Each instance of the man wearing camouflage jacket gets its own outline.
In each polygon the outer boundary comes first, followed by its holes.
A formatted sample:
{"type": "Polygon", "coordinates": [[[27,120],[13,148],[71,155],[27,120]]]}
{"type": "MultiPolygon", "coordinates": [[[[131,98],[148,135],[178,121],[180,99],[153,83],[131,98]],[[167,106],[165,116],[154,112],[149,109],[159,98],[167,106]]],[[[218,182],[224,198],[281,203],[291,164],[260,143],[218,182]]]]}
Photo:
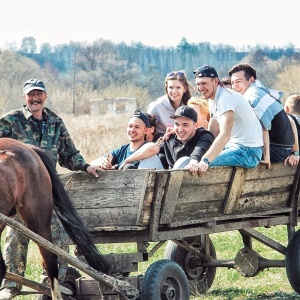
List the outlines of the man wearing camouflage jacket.
{"type": "MultiPolygon", "coordinates": [[[[39,147],[47,152],[52,158],[54,163],[73,171],[84,171],[98,177],[97,172],[100,168],[87,164],[80,153],[76,148],[62,119],[53,112],[44,106],[47,96],[45,85],[41,80],[35,79],[31,79],[26,81],[23,87],[23,97],[26,104],[20,109],[14,110],[5,114],[0,120],[0,137],[8,137],[39,147]]],[[[29,240],[23,235],[10,227],[7,228],[6,242],[4,250],[4,256],[8,271],[23,276],[26,268],[26,264],[29,240]]],[[[66,233],[56,214],[54,212],[51,225],[53,243],[62,249],[68,252],[69,248],[69,238],[66,233]]],[[[12,281],[4,280],[2,286],[0,293],[0,300],[11,299],[21,290],[21,285],[12,281]]],[[[59,281],[62,282],[67,270],[67,263],[58,257],[59,273],[59,281]]],[[[15,219],[19,220],[16,215],[15,219]]]]}

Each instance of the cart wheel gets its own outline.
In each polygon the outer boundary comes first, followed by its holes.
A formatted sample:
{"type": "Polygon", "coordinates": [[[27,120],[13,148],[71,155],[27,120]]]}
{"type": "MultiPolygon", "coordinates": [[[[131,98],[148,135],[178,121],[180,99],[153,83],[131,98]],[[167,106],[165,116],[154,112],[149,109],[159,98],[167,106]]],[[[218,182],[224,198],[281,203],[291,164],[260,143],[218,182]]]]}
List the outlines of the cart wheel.
{"type": "Polygon", "coordinates": [[[181,247],[177,244],[171,241],[169,241],[165,250],[165,258],[169,259],[178,263],[183,269],[188,279],[191,293],[194,295],[200,294],[204,294],[208,291],[212,284],[214,280],[216,272],[216,267],[201,267],[201,262],[205,261],[209,257],[216,259],[216,254],[214,246],[210,238],[209,240],[210,252],[208,256],[203,247],[199,236],[194,237],[185,238],[182,240],[186,242],[190,245],[199,250],[201,254],[200,258],[194,254],[187,250],[181,247]]]}
{"type": "Polygon", "coordinates": [[[169,260],[163,259],[155,262],[150,265],[147,270],[143,278],[141,290],[141,300],[172,300],[170,299],[179,300],[189,300],[189,286],[188,281],[184,272],[180,266],[176,263],[169,260]]]}
{"type": "Polygon", "coordinates": [[[286,252],[285,257],[286,271],[288,279],[292,287],[296,293],[300,294],[300,230],[298,230],[292,237],[288,243],[286,252]]]}
{"type": "Polygon", "coordinates": [[[67,270],[67,272],[63,284],[62,282],[62,286],[63,286],[69,289],[73,292],[73,296],[76,295],[77,290],[76,279],[80,278],[82,276],[80,272],[76,269],[72,267],[68,267],[67,270]]]}
{"type": "MultiPolygon", "coordinates": [[[[80,278],[82,276],[80,272],[76,269],[72,267],[68,267],[67,270],[67,272],[64,281],[61,285],[67,288],[73,292],[73,294],[72,296],[76,295],[77,290],[76,285],[76,279],[80,278]]],[[[51,300],[52,298],[46,295],[40,295],[36,297],[39,300],[51,300]]],[[[49,286],[49,282],[48,277],[45,277],[42,283],[48,286],[49,286]]],[[[63,299],[75,299],[70,296],[64,295],[63,295],[63,299]]]]}

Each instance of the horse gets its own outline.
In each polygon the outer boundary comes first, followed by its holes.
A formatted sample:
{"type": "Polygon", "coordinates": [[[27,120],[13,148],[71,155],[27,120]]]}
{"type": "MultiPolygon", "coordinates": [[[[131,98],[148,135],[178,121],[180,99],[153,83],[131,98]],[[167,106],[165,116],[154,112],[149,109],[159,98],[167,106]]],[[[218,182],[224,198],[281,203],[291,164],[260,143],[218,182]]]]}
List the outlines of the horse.
{"type": "MultiPolygon", "coordinates": [[[[52,160],[46,152],[39,148],[11,138],[0,138],[0,211],[3,215],[11,217],[16,213],[23,219],[28,228],[40,236],[51,242],[51,228],[50,224],[52,215],[54,209],[67,233],[73,242],[84,257],[89,265],[98,271],[109,274],[109,264],[93,243],[89,233],[76,211],[57,173],[52,160]]],[[[48,250],[38,245],[39,250],[42,257],[42,262],[50,281],[52,299],[62,299],[58,282],[58,273],[57,256],[48,250]]],[[[6,266],[0,248],[0,286],[6,273],[6,266]]],[[[0,237],[6,225],[5,223],[0,223],[0,237]]]]}

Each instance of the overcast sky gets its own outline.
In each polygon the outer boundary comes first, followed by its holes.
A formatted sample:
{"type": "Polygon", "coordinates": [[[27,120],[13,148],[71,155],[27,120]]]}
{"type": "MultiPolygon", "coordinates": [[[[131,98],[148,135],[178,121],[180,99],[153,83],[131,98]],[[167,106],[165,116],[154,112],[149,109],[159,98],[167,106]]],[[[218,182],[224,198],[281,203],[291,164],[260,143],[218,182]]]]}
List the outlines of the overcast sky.
{"type": "Polygon", "coordinates": [[[209,42],[213,44],[223,43],[234,46],[263,45],[280,47],[291,43],[300,49],[299,14],[297,0],[276,1],[256,0],[247,1],[239,0],[214,0],[210,1],[192,0],[153,0],[149,1],[139,0],[47,0],[40,1],[10,0],[3,4],[0,13],[0,47],[4,47],[6,43],[16,42],[19,46],[23,37],[35,37],[38,46],[46,42],[53,44],[67,43],[72,40],[81,42],[85,41],[90,42],[99,38],[108,39],[116,43],[123,41],[127,43],[140,42],[146,45],[157,46],[176,46],[184,36],[191,43],[209,42]]]}

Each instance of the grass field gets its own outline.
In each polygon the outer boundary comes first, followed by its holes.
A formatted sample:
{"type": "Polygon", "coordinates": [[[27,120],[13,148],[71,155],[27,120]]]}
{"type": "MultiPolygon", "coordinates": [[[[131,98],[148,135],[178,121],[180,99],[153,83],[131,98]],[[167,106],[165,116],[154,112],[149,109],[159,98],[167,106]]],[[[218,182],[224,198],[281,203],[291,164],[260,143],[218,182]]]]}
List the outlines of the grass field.
{"type": "MultiPolygon", "coordinates": [[[[285,268],[276,268],[266,269],[254,277],[246,278],[242,276],[234,269],[222,268],[217,268],[217,272],[212,286],[206,295],[191,296],[190,299],[197,300],[203,299],[214,300],[250,300],[273,299],[279,300],[288,299],[300,299],[300,296],[295,293],[291,287],[287,278],[285,268]]],[[[96,118],[91,118],[87,116],[78,118],[64,117],[65,122],[75,143],[88,162],[116,147],[127,142],[126,133],[126,127],[128,116],[125,114],[121,116],[107,116],[96,118]]],[[[242,240],[238,232],[230,232],[214,234],[210,236],[214,245],[219,259],[233,259],[239,250],[243,247],[242,240]]],[[[26,277],[40,282],[41,265],[39,253],[35,244],[31,241],[28,256],[28,263],[26,271],[26,277]]],[[[263,227],[258,230],[286,246],[287,243],[286,226],[277,226],[267,229],[263,227]]],[[[130,252],[135,252],[135,244],[112,244],[102,245],[102,243],[99,247],[103,253],[130,252]]],[[[282,255],[254,240],[253,243],[253,249],[259,253],[262,257],[269,259],[284,259],[282,255]]],[[[148,262],[140,263],[139,268],[139,274],[143,274],[149,265],[155,261],[164,258],[165,244],[148,262]]],[[[35,299],[35,296],[23,296],[18,299],[35,299]]],[[[65,173],[66,170],[58,167],[59,173],[65,173]]],[[[2,237],[2,246],[3,248],[4,235],[2,237]]]]}
{"type": "MultiPolygon", "coordinates": [[[[246,278],[242,276],[234,269],[222,268],[217,268],[217,272],[213,283],[207,294],[203,295],[191,296],[190,299],[195,300],[200,300],[204,299],[213,300],[229,300],[233,299],[242,300],[250,300],[273,299],[279,300],[288,299],[300,299],[300,296],[295,293],[291,287],[287,278],[285,268],[275,268],[265,269],[256,276],[246,278]]],[[[219,259],[233,259],[240,248],[244,247],[238,231],[213,234],[210,236],[214,245],[219,259]]],[[[39,253],[35,244],[31,241],[30,245],[28,259],[28,265],[26,271],[26,277],[34,280],[39,281],[41,269],[39,253]]],[[[134,243],[129,243],[125,244],[100,244],[98,246],[102,253],[118,253],[125,252],[130,253],[134,252],[136,248],[134,243]]],[[[286,226],[277,226],[268,229],[262,228],[258,228],[261,232],[281,243],[286,246],[286,226]]],[[[254,240],[253,247],[262,257],[269,259],[283,259],[282,255],[254,240]]],[[[148,262],[140,263],[138,272],[131,275],[144,274],[148,266],[155,261],[164,258],[164,252],[165,246],[162,246],[148,262]]],[[[18,297],[20,299],[35,299],[36,297],[31,295],[18,297]]],[[[150,248],[155,244],[151,243],[150,248]]],[[[70,248],[72,253],[73,247],[70,248]]]]}

